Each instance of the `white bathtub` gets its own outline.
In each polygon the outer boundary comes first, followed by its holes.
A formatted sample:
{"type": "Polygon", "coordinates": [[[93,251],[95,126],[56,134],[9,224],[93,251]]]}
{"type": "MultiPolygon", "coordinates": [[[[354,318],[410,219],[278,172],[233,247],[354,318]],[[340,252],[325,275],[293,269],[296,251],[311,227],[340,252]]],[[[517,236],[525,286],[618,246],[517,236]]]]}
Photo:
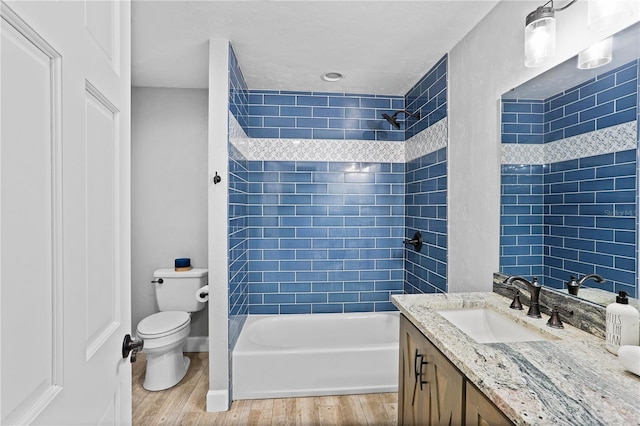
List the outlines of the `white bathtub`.
{"type": "Polygon", "coordinates": [[[398,358],[399,314],[395,312],[379,313],[327,314],[303,315],[249,315],[233,352],[232,375],[234,400],[250,399],[387,392],[396,392],[398,383],[398,358]]]}

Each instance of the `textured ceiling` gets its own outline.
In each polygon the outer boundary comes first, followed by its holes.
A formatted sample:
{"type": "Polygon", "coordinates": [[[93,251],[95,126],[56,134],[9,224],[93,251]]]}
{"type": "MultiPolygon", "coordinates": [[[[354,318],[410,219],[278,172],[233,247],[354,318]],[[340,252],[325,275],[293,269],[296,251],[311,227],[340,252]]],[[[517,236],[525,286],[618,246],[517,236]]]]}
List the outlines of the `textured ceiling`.
{"type": "Polygon", "coordinates": [[[208,38],[227,39],[231,41],[250,89],[367,93],[403,95],[446,53],[459,41],[497,4],[498,0],[452,1],[170,1],[149,1],[135,0],[132,5],[132,85],[137,86],[195,88],[207,88],[208,38]],[[335,84],[319,79],[324,72],[341,72],[345,78],[335,84]]]}

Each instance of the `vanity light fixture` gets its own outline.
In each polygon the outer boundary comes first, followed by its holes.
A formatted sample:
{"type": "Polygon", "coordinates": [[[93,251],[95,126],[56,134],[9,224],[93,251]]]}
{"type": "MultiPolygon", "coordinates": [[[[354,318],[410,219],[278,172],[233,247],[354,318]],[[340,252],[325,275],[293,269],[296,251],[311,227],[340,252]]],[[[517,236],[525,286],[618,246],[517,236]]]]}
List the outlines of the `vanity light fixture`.
{"type": "Polygon", "coordinates": [[[621,17],[633,13],[634,7],[637,7],[637,0],[627,1],[629,0],[588,0],[588,25],[590,29],[595,30],[605,28],[621,17]]]}
{"type": "Polygon", "coordinates": [[[590,69],[599,67],[608,64],[612,59],[612,50],[613,38],[609,37],[586,49],[579,53],[578,58],[578,63],[577,67],[580,69],[590,69]]]}
{"type": "Polygon", "coordinates": [[[549,59],[555,55],[555,38],[556,22],[553,7],[547,7],[541,6],[526,16],[525,39],[525,67],[535,67],[544,65],[549,59]]]}
{"type": "Polygon", "coordinates": [[[555,9],[553,0],[549,1],[532,12],[528,14],[526,18],[525,35],[525,67],[536,67],[544,65],[555,55],[556,27],[555,12],[565,10],[578,0],[572,0],[566,5],[555,9]]]}

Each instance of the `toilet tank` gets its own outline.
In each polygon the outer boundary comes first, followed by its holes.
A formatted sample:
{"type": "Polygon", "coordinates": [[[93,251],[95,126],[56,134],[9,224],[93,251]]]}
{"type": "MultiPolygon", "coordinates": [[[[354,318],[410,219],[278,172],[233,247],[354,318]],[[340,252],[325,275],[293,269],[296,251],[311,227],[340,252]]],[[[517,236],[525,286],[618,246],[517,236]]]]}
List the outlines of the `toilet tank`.
{"type": "Polygon", "coordinates": [[[194,268],[188,271],[176,271],[172,268],[168,269],[159,269],[154,272],[154,281],[158,281],[162,278],[162,283],[154,282],[156,299],[160,311],[173,311],[194,312],[202,310],[206,304],[196,300],[196,294],[199,288],[207,284],[208,280],[208,269],[194,268]]]}

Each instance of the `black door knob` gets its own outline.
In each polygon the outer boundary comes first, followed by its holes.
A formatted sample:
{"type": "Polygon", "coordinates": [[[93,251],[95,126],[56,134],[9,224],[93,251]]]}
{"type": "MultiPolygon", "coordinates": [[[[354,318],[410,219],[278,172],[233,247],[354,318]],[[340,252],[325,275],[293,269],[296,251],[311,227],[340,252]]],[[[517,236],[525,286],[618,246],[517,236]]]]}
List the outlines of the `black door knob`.
{"type": "Polygon", "coordinates": [[[132,363],[136,361],[138,352],[143,349],[144,343],[143,339],[133,339],[130,334],[126,334],[123,340],[122,351],[122,358],[127,358],[131,352],[130,362],[132,363]]]}

